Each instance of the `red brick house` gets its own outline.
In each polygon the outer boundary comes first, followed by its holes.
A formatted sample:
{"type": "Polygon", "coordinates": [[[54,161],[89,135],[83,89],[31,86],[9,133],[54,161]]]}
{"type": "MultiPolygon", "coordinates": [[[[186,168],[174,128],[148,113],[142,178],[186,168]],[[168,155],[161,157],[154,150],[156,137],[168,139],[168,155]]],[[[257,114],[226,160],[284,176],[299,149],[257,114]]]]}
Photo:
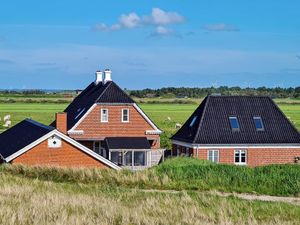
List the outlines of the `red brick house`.
{"type": "Polygon", "coordinates": [[[258,166],[272,164],[280,164],[293,163],[297,162],[300,156],[300,136],[298,131],[277,106],[269,97],[228,96],[208,96],[204,100],[182,127],[172,138],[172,155],[185,155],[208,160],[218,163],[222,163],[253,166],[258,166]]]}
{"type": "Polygon", "coordinates": [[[105,70],[105,72],[96,71],[96,79],[84,90],[78,95],[70,105],[66,108],[64,112],[56,114],[56,120],[49,126],[40,125],[40,126],[29,126],[30,129],[22,127],[22,124],[39,124],[31,120],[24,121],[0,135],[0,153],[5,162],[29,164],[44,164],[64,166],[87,166],[108,167],[116,169],[123,167],[134,169],[141,169],[153,166],[158,163],[163,156],[163,151],[160,147],[160,137],[161,131],[132,99],[111,79],[111,70],[105,70]],[[49,138],[59,137],[60,141],[60,151],[54,151],[49,145],[49,138]],[[45,128],[48,133],[42,132],[43,136],[32,134],[41,126],[45,128]],[[22,138],[27,132],[29,136],[28,140],[22,142],[21,146],[13,144],[19,140],[24,140],[22,138]],[[4,143],[7,134],[10,134],[10,142],[4,143]],[[38,143],[33,147],[32,143],[38,143]],[[43,142],[39,142],[40,138],[43,142]],[[24,147],[27,151],[23,151],[24,147]]]}
{"type": "Polygon", "coordinates": [[[84,146],[50,126],[46,126],[30,119],[26,119],[24,120],[0,135],[0,150],[2,162],[14,164],[39,165],[75,167],[91,167],[121,169],[120,167],[84,146]]]}

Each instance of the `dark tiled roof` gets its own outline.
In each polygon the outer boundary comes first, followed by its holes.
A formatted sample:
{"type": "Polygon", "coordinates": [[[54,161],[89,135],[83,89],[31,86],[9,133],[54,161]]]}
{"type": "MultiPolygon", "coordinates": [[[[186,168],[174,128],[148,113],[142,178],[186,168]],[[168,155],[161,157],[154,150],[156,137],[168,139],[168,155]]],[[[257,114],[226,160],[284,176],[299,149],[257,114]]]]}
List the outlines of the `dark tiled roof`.
{"type": "MultiPolygon", "coordinates": [[[[93,81],[85,90],[81,92],[65,110],[64,112],[67,112],[67,126],[68,130],[72,128],[82,117],[90,108],[93,104],[98,103],[135,103],[117,84],[111,81],[104,84],[101,82],[96,85],[93,81]]],[[[55,121],[50,125],[55,126],[55,121]]]]}
{"type": "Polygon", "coordinates": [[[105,139],[107,147],[110,149],[149,149],[151,148],[147,138],[143,137],[109,137],[105,139]]]}
{"type": "Polygon", "coordinates": [[[197,144],[292,144],[300,144],[300,137],[299,133],[277,106],[269,97],[231,96],[208,96],[205,99],[183,126],[171,139],[181,141],[197,144]],[[233,131],[230,126],[229,119],[230,116],[236,116],[238,119],[240,127],[240,131],[233,131]],[[257,131],[254,122],[253,117],[261,117],[264,125],[264,131],[257,131]],[[192,127],[191,125],[192,121],[195,116],[197,117],[192,127]]]}
{"type": "Polygon", "coordinates": [[[0,134],[0,154],[5,158],[11,155],[25,147],[55,129],[52,127],[46,126],[30,119],[26,119],[11,128],[0,134]]]}

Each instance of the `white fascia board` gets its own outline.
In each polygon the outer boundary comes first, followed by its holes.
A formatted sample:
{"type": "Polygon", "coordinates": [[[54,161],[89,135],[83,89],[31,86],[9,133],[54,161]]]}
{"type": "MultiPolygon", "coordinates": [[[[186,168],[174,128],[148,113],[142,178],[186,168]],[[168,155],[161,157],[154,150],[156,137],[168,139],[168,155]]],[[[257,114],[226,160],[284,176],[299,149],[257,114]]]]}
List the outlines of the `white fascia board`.
{"type": "Polygon", "coordinates": [[[5,159],[6,162],[9,162],[14,159],[23,154],[37,145],[47,139],[53,135],[57,135],[58,136],[64,140],[78,148],[89,155],[101,162],[102,162],[112,168],[117,170],[121,170],[121,168],[115,164],[96,153],[91,150],[88,148],[82,145],[73,139],[65,135],[57,130],[53,130],[47,134],[17,152],[6,158],[5,159]]]}
{"type": "Polygon", "coordinates": [[[162,132],[162,131],[158,129],[158,128],[150,119],[141,109],[135,102],[133,105],[135,109],[139,112],[148,123],[152,126],[154,130],[157,134],[161,134],[162,132]]]}
{"type": "Polygon", "coordinates": [[[193,147],[197,148],[210,149],[223,149],[242,148],[253,149],[258,148],[269,149],[267,148],[280,149],[295,149],[299,148],[300,150],[300,144],[289,144],[291,145],[285,144],[276,144],[272,145],[268,144],[267,145],[261,144],[246,144],[240,145],[236,144],[218,145],[209,145],[193,144],[191,143],[174,140],[172,140],[172,144],[180,145],[182,146],[189,147],[193,148],[193,147]]]}
{"type": "Polygon", "coordinates": [[[97,105],[96,103],[92,105],[89,109],[79,120],[68,132],[76,132],[76,129],[79,125],[89,114],[97,105]]]}

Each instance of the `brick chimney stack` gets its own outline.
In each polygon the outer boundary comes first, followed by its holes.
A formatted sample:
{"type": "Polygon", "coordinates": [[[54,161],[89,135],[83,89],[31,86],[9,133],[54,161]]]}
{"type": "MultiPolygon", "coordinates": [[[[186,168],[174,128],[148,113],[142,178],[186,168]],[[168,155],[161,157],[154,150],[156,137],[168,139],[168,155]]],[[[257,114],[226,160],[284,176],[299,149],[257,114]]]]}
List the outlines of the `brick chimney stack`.
{"type": "Polygon", "coordinates": [[[56,113],[56,129],[61,132],[65,134],[67,134],[67,113],[63,112],[60,112],[56,113]]]}

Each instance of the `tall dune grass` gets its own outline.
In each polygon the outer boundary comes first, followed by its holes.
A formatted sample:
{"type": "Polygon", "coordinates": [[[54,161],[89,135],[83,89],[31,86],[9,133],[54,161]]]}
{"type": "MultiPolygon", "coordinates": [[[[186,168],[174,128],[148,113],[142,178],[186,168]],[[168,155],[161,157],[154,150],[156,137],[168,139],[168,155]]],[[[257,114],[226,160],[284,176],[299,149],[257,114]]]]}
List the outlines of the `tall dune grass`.
{"type": "Polygon", "coordinates": [[[149,170],[134,172],[126,170],[121,171],[92,169],[76,169],[64,168],[42,167],[29,167],[18,165],[6,165],[0,167],[0,172],[30,178],[57,182],[84,183],[94,183],[98,185],[109,187],[123,187],[132,188],[155,189],[190,190],[216,190],[228,192],[242,192],[264,194],[282,196],[299,196],[300,190],[300,165],[276,165],[259,167],[253,168],[230,165],[221,165],[198,160],[197,159],[180,157],[175,159],[167,160],[162,164],[149,170]]]}
{"type": "MultiPolygon", "coordinates": [[[[131,224],[135,225],[152,224],[194,224],[250,224],[300,224],[300,208],[296,206],[282,203],[271,203],[254,201],[250,202],[237,199],[232,197],[227,198],[193,192],[169,193],[148,193],[135,189],[114,188],[108,189],[92,183],[81,184],[70,182],[68,183],[39,180],[7,173],[0,173],[0,224],[35,224],[39,225],[44,224],[109,224],[116,225],[131,224]]],[[[91,175],[73,170],[73,175],[86,174],[83,176],[89,176],[91,175]]]]}

